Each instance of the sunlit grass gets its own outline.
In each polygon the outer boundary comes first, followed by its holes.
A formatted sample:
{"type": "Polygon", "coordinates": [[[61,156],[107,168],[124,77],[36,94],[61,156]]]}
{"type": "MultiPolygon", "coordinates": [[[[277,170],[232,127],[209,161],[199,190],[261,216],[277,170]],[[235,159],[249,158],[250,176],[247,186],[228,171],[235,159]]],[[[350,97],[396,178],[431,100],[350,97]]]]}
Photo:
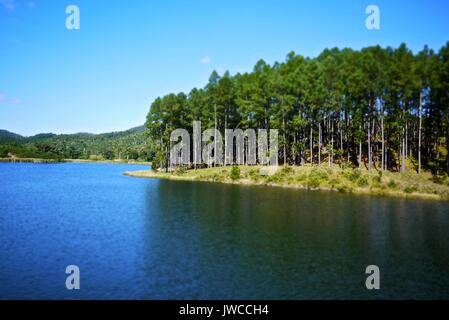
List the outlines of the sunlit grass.
{"type": "Polygon", "coordinates": [[[199,169],[177,169],[173,172],[143,171],[125,173],[132,176],[141,177],[163,178],[174,180],[207,181],[241,184],[246,184],[280,186],[316,190],[329,190],[341,192],[347,192],[405,197],[445,200],[449,200],[449,180],[446,176],[434,177],[429,173],[423,173],[419,174],[411,172],[405,174],[386,171],[382,172],[375,170],[369,171],[365,169],[351,168],[342,168],[336,165],[330,166],[326,165],[318,166],[304,165],[306,166],[285,166],[273,167],[251,166],[239,166],[238,170],[231,166],[199,169]]]}

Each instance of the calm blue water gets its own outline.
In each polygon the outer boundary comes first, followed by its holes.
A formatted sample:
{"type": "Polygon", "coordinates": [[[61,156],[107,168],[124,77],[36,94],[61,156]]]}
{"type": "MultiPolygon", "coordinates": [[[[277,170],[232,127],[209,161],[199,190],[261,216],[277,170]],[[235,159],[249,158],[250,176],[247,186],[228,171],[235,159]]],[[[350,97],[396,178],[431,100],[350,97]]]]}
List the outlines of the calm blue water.
{"type": "Polygon", "coordinates": [[[0,163],[0,299],[223,299],[382,298],[449,298],[449,207],[448,203],[359,196],[321,192],[309,192],[278,188],[251,187],[204,183],[176,182],[130,178],[121,174],[128,170],[143,170],[146,166],[97,164],[54,164],[48,165],[0,163]],[[381,268],[381,291],[373,292],[365,289],[365,266],[375,264],[381,268]],[[65,287],[65,267],[72,264],[79,265],[81,272],[81,291],[68,291],[65,287]]]}

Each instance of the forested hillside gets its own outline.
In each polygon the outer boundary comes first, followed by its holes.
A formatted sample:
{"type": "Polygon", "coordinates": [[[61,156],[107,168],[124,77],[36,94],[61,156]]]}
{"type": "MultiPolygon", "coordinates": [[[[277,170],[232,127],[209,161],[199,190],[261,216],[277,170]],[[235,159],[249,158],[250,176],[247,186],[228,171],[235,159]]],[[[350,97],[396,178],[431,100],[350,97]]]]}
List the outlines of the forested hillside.
{"type": "Polygon", "coordinates": [[[6,130],[0,130],[0,144],[11,143],[19,142],[20,141],[24,139],[24,137],[20,135],[10,132],[6,130]]]}
{"type": "Polygon", "coordinates": [[[30,137],[23,137],[4,130],[0,131],[0,158],[10,157],[27,158],[58,159],[76,159],[109,160],[117,159],[124,160],[148,160],[149,156],[147,153],[145,130],[145,126],[141,126],[126,131],[101,134],[91,134],[83,133],[62,135],[50,134],[40,134],[30,137]]]}
{"type": "Polygon", "coordinates": [[[341,164],[350,164],[370,169],[400,171],[413,170],[430,170],[434,173],[449,172],[449,159],[447,155],[449,131],[449,42],[437,52],[427,47],[415,54],[404,44],[397,48],[368,47],[358,51],[350,49],[326,49],[317,58],[306,58],[291,51],[284,62],[270,65],[260,59],[251,73],[231,75],[227,72],[221,77],[214,71],[207,85],[203,88],[196,88],[187,93],[170,94],[153,101],[146,124],[149,130],[154,164],[163,167],[167,162],[170,132],[176,128],[184,128],[192,132],[192,120],[201,120],[203,129],[216,127],[222,132],[227,128],[280,129],[280,163],[297,164],[311,163],[320,165],[341,164]]]}

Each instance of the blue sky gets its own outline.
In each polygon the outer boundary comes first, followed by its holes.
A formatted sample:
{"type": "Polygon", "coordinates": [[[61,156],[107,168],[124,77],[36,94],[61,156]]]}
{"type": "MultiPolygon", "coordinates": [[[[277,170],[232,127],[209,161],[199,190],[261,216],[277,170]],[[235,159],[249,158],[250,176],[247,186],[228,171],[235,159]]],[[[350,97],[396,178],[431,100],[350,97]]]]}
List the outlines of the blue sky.
{"type": "Polygon", "coordinates": [[[211,72],[215,69],[221,72],[228,69],[232,73],[250,71],[258,59],[262,58],[271,63],[284,60],[287,53],[291,51],[308,56],[315,56],[327,47],[349,47],[357,49],[368,45],[397,46],[403,41],[414,51],[418,51],[426,44],[437,50],[449,40],[449,0],[410,1],[314,0],[280,0],[272,1],[256,0],[196,1],[116,0],[0,0],[0,128],[27,135],[43,132],[65,133],[118,131],[143,124],[151,103],[156,97],[173,92],[185,91],[205,85],[211,72]],[[365,8],[372,3],[380,7],[381,29],[374,31],[365,28],[365,8]],[[81,29],[69,31],[65,27],[65,7],[71,4],[79,6],[81,29]]]}

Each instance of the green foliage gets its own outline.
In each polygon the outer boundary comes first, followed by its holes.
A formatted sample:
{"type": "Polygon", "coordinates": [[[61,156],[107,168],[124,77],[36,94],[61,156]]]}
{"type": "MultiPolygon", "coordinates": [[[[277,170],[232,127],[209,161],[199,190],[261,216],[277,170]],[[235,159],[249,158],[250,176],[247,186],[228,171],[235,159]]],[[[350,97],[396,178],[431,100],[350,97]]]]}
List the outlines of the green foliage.
{"type": "Polygon", "coordinates": [[[186,169],[184,166],[180,166],[176,168],[174,172],[174,175],[179,175],[177,176],[185,174],[187,170],[186,169]]]}
{"type": "Polygon", "coordinates": [[[354,183],[359,179],[361,175],[361,171],[358,169],[347,169],[343,172],[343,176],[351,182],[355,182],[354,183]]]}
{"type": "Polygon", "coordinates": [[[398,185],[396,181],[394,180],[390,180],[388,183],[388,188],[393,189],[393,190],[398,188],[398,185]]]}
{"type": "Polygon", "coordinates": [[[284,166],[281,170],[282,174],[286,175],[290,175],[294,173],[294,171],[292,167],[290,166],[284,166]]]}
{"type": "Polygon", "coordinates": [[[240,168],[237,166],[232,166],[230,174],[230,178],[233,180],[237,180],[240,179],[240,168]]]}
{"type": "Polygon", "coordinates": [[[313,168],[310,172],[307,181],[307,186],[310,188],[317,188],[328,179],[328,173],[325,171],[317,168],[313,168]]]}
{"type": "Polygon", "coordinates": [[[6,158],[8,155],[8,150],[6,146],[0,146],[0,158],[6,158]]]}
{"type": "Polygon", "coordinates": [[[7,157],[9,154],[18,158],[66,159],[107,160],[121,159],[122,160],[149,160],[149,149],[146,144],[145,128],[142,126],[125,131],[101,134],[97,135],[81,133],[68,135],[40,134],[26,138],[3,131],[3,136],[8,136],[8,143],[0,144],[0,157],[7,157]]]}
{"type": "Polygon", "coordinates": [[[365,187],[369,185],[369,182],[367,177],[365,176],[360,176],[357,181],[357,185],[360,187],[365,187]]]}
{"type": "Polygon", "coordinates": [[[447,173],[442,175],[433,175],[432,177],[432,181],[437,184],[444,185],[449,185],[449,181],[447,173]]]}
{"type": "Polygon", "coordinates": [[[373,183],[380,184],[382,183],[382,175],[375,175],[377,176],[373,176],[372,179],[373,183]]]}
{"type": "Polygon", "coordinates": [[[336,187],[337,190],[342,193],[349,192],[353,190],[349,187],[343,184],[338,184],[336,187]]]}
{"type": "Polygon", "coordinates": [[[23,137],[23,136],[10,132],[6,130],[0,130],[0,144],[11,144],[18,143],[26,138],[23,137]]]}
{"type": "Polygon", "coordinates": [[[274,174],[270,175],[267,176],[266,181],[269,183],[274,183],[279,184],[291,182],[292,175],[294,170],[290,167],[284,167],[281,169],[277,170],[274,174]]]}
{"type": "Polygon", "coordinates": [[[96,161],[100,161],[105,159],[101,156],[97,155],[90,155],[88,160],[96,161]]]}
{"type": "Polygon", "coordinates": [[[251,180],[256,181],[260,180],[261,176],[260,178],[260,173],[259,169],[255,168],[251,168],[248,172],[248,175],[251,180]]]}
{"type": "Polygon", "coordinates": [[[411,185],[413,186],[408,186],[404,188],[404,192],[407,193],[412,193],[418,191],[418,190],[417,186],[411,185]]]}
{"type": "MultiPolygon", "coordinates": [[[[146,124],[148,129],[151,149],[149,155],[156,165],[162,167],[168,162],[169,136],[174,128],[185,128],[192,134],[192,120],[201,120],[203,128],[216,128],[223,133],[225,128],[238,128],[244,130],[251,128],[279,129],[279,160],[287,164],[322,163],[326,161],[339,164],[344,169],[355,166],[380,169],[382,134],[383,131],[388,149],[386,169],[396,171],[401,171],[401,162],[406,156],[399,151],[403,143],[407,143],[407,158],[414,164],[408,170],[417,170],[418,130],[421,115],[423,127],[421,144],[423,169],[430,169],[434,174],[449,170],[447,155],[449,104],[449,42],[437,53],[426,47],[415,55],[404,43],[397,48],[368,47],[358,51],[350,49],[326,49],[317,58],[305,58],[293,52],[289,53],[284,61],[269,65],[263,60],[258,61],[250,73],[231,75],[227,72],[220,74],[215,71],[211,74],[209,81],[203,88],[194,88],[188,93],[169,94],[156,99],[151,105],[146,124]],[[368,144],[368,129],[372,133],[368,144]],[[362,149],[361,163],[357,160],[362,149]]],[[[355,185],[359,178],[358,172],[348,172],[347,179],[355,185]]],[[[365,185],[363,178],[360,183],[365,185]]]]}

